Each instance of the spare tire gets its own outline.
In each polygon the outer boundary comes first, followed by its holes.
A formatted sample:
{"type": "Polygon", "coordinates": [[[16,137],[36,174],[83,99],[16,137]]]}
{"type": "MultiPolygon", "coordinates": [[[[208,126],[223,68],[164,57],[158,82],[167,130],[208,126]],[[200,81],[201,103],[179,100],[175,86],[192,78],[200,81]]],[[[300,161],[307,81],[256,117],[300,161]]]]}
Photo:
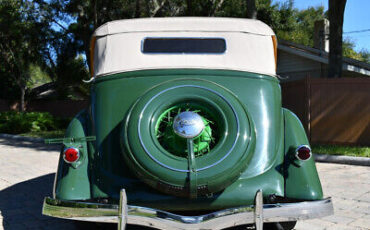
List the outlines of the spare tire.
{"type": "Polygon", "coordinates": [[[135,102],[124,121],[121,138],[124,159],[133,172],[145,183],[165,193],[183,197],[197,197],[212,194],[220,191],[235,181],[246,167],[254,151],[255,143],[255,136],[253,123],[246,109],[232,92],[212,82],[196,79],[188,79],[186,80],[174,80],[163,83],[149,90],[135,102]],[[193,140],[195,158],[191,164],[188,158],[189,151],[186,140],[172,132],[172,123],[175,115],[185,111],[191,111],[200,115],[205,123],[205,130],[193,140]]]}

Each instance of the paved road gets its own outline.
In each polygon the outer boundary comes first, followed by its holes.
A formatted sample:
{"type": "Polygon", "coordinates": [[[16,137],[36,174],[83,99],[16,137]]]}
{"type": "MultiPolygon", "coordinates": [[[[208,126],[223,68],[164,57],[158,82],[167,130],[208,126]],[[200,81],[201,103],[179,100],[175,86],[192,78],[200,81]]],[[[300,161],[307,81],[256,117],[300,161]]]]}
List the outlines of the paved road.
{"type": "MultiPolygon", "coordinates": [[[[27,229],[46,229],[50,230],[69,229],[71,230],[76,229],[72,222],[43,216],[40,214],[43,197],[51,194],[54,174],[57,166],[58,154],[59,147],[48,146],[28,142],[16,141],[12,141],[0,138],[0,230],[27,229]]],[[[298,223],[295,229],[302,230],[310,230],[331,229],[335,230],[348,229],[370,229],[370,167],[354,166],[335,164],[318,163],[317,165],[322,183],[324,188],[325,196],[329,196],[333,197],[335,209],[335,215],[319,219],[304,221],[298,223]]]]}

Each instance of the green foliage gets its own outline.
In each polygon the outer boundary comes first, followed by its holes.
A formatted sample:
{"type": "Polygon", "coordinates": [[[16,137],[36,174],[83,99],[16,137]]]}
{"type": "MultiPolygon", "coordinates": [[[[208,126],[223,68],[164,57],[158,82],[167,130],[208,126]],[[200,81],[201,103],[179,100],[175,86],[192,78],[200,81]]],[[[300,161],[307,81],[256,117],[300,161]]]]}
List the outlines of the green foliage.
{"type": "Polygon", "coordinates": [[[227,0],[229,1],[224,1],[224,3],[222,5],[222,9],[221,9],[215,13],[215,16],[222,17],[232,17],[245,18],[246,16],[246,1],[234,0],[227,0]]]}
{"type": "Polygon", "coordinates": [[[62,99],[67,98],[73,98],[77,90],[81,95],[88,95],[89,87],[87,84],[83,84],[82,81],[84,79],[89,79],[89,74],[85,64],[85,61],[80,54],[76,59],[72,53],[69,57],[64,51],[58,58],[58,64],[55,70],[58,76],[62,76],[63,77],[58,77],[56,81],[57,85],[58,98],[62,99]]]}
{"type": "MultiPolygon", "coordinates": [[[[0,98],[7,99],[13,99],[18,98],[20,94],[18,85],[16,83],[13,78],[9,77],[11,73],[9,69],[3,68],[4,66],[0,64],[0,83],[1,81],[0,88],[0,98]]],[[[1,60],[0,62],[1,64],[1,60]]]]}
{"type": "Polygon", "coordinates": [[[72,88],[66,86],[76,85],[81,83],[81,79],[89,78],[85,60],[79,57],[82,50],[77,36],[75,38],[67,26],[70,24],[71,18],[61,1],[35,1],[1,0],[0,9],[0,63],[2,63],[0,70],[0,80],[4,79],[4,84],[0,84],[0,97],[4,98],[13,99],[21,95],[20,90],[23,92],[31,88],[53,80],[58,87],[58,92],[62,92],[59,97],[64,98],[68,96],[72,88]]]}
{"type": "Polygon", "coordinates": [[[28,88],[31,88],[42,85],[42,84],[50,82],[51,80],[48,74],[44,71],[43,71],[39,65],[31,64],[29,67],[29,71],[30,79],[28,83],[27,84],[28,88]]]}
{"type": "Polygon", "coordinates": [[[370,147],[368,146],[351,146],[331,145],[312,145],[312,152],[314,153],[321,154],[340,155],[352,156],[363,157],[370,157],[370,147]]]}
{"type": "Polygon", "coordinates": [[[44,112],[31,112],[23,113],[15,111],[9,111],[5,112],[0,112],[0,133],[16,134],[23,133],[43,131],[47,131],[65,129],[68,124],[70,119],[60,118],[54,118],[51,114],[44,112]]]}
{"type": "Polygon", "coordinates": [[[361,56],[361,57],[360,61],[361,60],[367,63],[370,63],[370,54],[369,50],[365,49],[363,49],[359,52],[361,56]]]}
{"type": "Polygon", "coordinates": [[[355,44],[351,39],[347,38],[343,40],[343,56],[346,57],[369,63],[370,63],[370,53],[368,50],[364,49],[359,52],[356,52],[354,48],[355,48],[355,44]]]}
{"type": "Polygon", "coordinates": [[[279,39],[283,39],[308,46],[313,46],[314,22],[318,20],[322,20],[324,17],[324,7],[311,7],[305,10],[298,10],[294,8],[292,4],[283,4],[278,11],[282,19],[277,26],[273,27],[279,39]]]}
{"type": "Polygon", "coordinates": [[[284,23],[286,22],[290,22],[291,20],[292,15],[293,5],[292,1],[286,2],[282,4],[272,4],[272,0],[260,0],[256,2],[257,12],[257,18],[262,21],[269,25],[275,31],[281,30],[292,31],[294,27],[291,27],[291,23],[284,23]]]}
{"type": "Polygon", "coordinates": [[[4,72],[10,75],[19,87],[26,87],[26,86],[30,79],[29,69],[31,64],[42,62],[42,50],[46,47],[45,39],[48,33],[48,23],[42,16],[38,14],[38,8],[36,3],[29,1],[2,0],[0,6],[0,54],[0,61],[4,67],[4,72]]]}
{"type": "Polygon", "coordinates": [[[34,131],[26,133],[23,133],[19,135],[21,136],[33,137],[42,138],[59,138],[64,136],[65,132],[65,130],[63,129],[61,130],[43,131],[34,131]]]}
{"type": "Polygon", "coordinates": [[[361,55],[354,50],[355,45],[354,44],[350,39],[345,39],[343,42],[343,56],[359,60],[361,57],[361,55]]]}

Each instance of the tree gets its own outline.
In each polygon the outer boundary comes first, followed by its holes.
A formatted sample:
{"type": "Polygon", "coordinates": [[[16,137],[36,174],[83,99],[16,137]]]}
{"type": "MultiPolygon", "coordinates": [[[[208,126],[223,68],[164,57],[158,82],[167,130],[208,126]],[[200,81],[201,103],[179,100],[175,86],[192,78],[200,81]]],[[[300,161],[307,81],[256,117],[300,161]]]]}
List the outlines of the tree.
{"type": "MultiPolygon", "coordinates": [[[[139,17],[148,16],[143,13],[148,8],[143,4],[148,1],[142,1],[138,0],[134,1],[126,0],[115,0],[109,1],[99,0],[83,1],[77,0],[63,1],[53,0],[52,3],[62,9],[64,13],[76,19],[75,22],[69,25],[68,32],[72,34],[74,41],[78,46],[77,48],[83,51],[86,56],[87,64],[91,71],[91,67],[89,62],[90,58],[90,39],[95,29],[106,22],[119,19],[139,17]]],[[[158,12],[161,9],[157,9],[158,12]]]]}
{"type": "Polygon", "coordinates": [[[346,0],[329,0],[329,18],[330,24],[329,31],[329,61],[328,78],[336,78],[341,77],[342,73],[342,56],[343,51],[342,46],[343,22],[345,6],[346,4],[346,0]]]}
{"type": "MultiPolygon", "coordinates": [[[[0,6],[0,64],[0,80],[3,79],[0,88],[0,97],[14,94],[13,87],[17,86],[21,103],[20,109],[24,108],[24,99],[26,90],[30,85],[31,75],[36,73],[34,70],[40,67],[38,73],[47,73],[50,78],[57,86],[62,97],[71,86],[77,86],[80,81],[87,78],[87,66],[90,67],[90,42],[91,36],[96,28],[105,23],[113,20],[144,17],[195,16],[208,16],[250,18],[257,18],[270,26],[276,33],[279,39],[283,39],[310,46],[313,46],[313,29],[314,21],[325,17],[323,7],[312,7],[305,10],[294,9],[294,0],[288,0],[276,3],[271,0],[136,0],[90,0],[86,1],[74,0],[27,0],[23,1],[11,0],[2,0],[0,6]]],[[[361,60],[369,60],[369,52],[365,50],[359,53],[354,52],[352,47],[344,48],[344,54],[361,60]]],[[[45,77],[45,74],[38,75],[45,77]]]]}
{"type": "Polygon", "coordinates": [[[342,44],[343,52],[343,56],[365,62],[370,63],[370,53],[366,49],[362,49],[360,52],[356,52],[355,49],[355,44],[351,39],[347,38],[343,40],[343,46],[342,44]]]}
{"type": "Polygon", "coordinates": [[[25,103],[25,95],[28,84],[30,80],[30,68],[31,64],[42,63],[42,56],[40,51],[44,49],[46,34],[47,34],[48,22],[39,17],[38,10],[38,5],[33,2],[27,1],[5,0],[0,3],[0,62],[3,64],[4,72],[13,78],[20,91],[20,111],[24,111],[25,103]]]}
{"type": "Polygon", "coordinates": [[[362,49],[359,53],[361,56],[360,60],[366,62],[366,63],[370,63],[370,52],[366,49],[362,49]]]}
{"type": "MultiPolygon", "coordinates": [[[[314,22],[318,20],[322,20],[325,16],[323,7],[310,7],[304,10],[298,10],[294,8],[292,2],[281,5],[277,12],[278,12],[277,19],[276,19],[278,23],[273,23],[273,28],[277,35],[279,39],[290,41],[300,44],[313,47],[314,26],[314,22]]],[[[272,13],[269,15],[273,15],[273,11],[272,13]]]]}
{"type": "Polygon", "coordinates": [[[68,29],[73,35],[76,42],[84,52],[88,61],[89,68],[91,71],[89,50],[90,48],[90,40],[93,33],[96,28],[105,23],[113,20],[134,18],[141,17],[158,17],[181,16],[216,16],[225,3],[225,0],[189,0],[185,1],[179,0],[115,0],[108,1],[102,0],[83,1],[77,0],[61,1],[57,0],[52,0],[51,3],[57,5],[59,4],[58,8],[63,9],[65,13],[77,19],[76,21],[70,25],[68,29]]]}

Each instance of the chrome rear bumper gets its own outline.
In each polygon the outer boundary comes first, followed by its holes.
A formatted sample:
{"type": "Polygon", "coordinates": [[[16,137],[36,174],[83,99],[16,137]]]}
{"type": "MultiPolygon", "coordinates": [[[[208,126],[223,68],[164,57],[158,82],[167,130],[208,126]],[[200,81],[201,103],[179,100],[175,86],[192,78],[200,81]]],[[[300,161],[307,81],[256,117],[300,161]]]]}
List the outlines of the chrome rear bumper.
{"type": "Polygon", "coordinates": [[[113,223],[118,223],[118,230],[125,229],[126,224],[131,224],[151,227],[159,229],[221,229],[234,226],[246,224],[255,224],[257,230],[261,230],[264,222],[277,222],[292,221],[317,218],[333,214],[333,206],[330,198],[322,200],[293,203],[271,204],[263,204],[262,199],[262,191],[257,191],[255,205],[232,208],[219,211],[199,216],[182,216],[163,211],[150,208],[128,205],[125,190],[122,190],[120,205],[114,205],[94,203],[63,201],[45,197],[42,213],[49,216],[73,220],[113,223]]]}

